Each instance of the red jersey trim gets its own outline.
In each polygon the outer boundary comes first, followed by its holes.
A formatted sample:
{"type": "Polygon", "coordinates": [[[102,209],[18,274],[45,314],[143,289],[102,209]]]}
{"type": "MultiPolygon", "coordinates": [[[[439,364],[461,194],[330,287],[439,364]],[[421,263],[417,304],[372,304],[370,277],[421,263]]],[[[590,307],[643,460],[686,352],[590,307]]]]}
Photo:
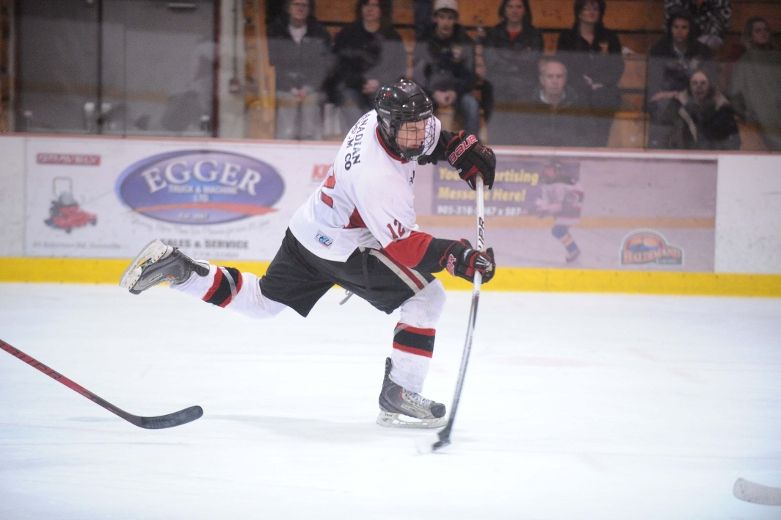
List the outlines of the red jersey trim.
{"type": "Polygon", "coordinates": [[[365,228],[367,227],[356,207],[353,211],[349,218],[349,222],[345,227],[345,229],[360,228],[365,228]]]}
{"type": "Polygon", "coordinates": [[[386,246],[383,250],[387,255],[397,262],[405,266],[413,268],[420,264],[433,238],[432,236],[426,233],[413,231],[410,236],[404,239],[395,241],[386,246]]]}

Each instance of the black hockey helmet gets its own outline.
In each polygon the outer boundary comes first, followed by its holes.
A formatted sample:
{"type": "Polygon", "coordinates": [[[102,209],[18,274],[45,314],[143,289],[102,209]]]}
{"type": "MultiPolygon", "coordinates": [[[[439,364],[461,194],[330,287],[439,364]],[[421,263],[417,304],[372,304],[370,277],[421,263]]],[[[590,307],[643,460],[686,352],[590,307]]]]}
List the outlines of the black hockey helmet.
{"type": "Polygon", "coordinates": [[[405,159],[410,160],[416,159],[434,141],[434,125],[426,124],[426,135],[420,146],[414,149],[400,147],[397,142],[398,132],[403,123],[427,120],[433,116],[433,103],[420,86],[413,82],[403,78],[395,82],[382,86],[377,92],[374,102],[374,107],[378,114],[379,130],[386,144],[392,151],[405,159]]]}

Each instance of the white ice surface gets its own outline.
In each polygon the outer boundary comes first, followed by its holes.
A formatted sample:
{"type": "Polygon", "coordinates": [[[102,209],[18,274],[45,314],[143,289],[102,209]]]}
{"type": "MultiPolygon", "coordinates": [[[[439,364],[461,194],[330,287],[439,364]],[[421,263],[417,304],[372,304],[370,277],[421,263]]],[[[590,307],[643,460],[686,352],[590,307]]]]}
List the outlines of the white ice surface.
{"type": "MultiPolygon", "coordinates": [[[[498,293],[482,293],[474,347],[451,446],[445,453],[419,455],[415,445],[435,437],[433,432],[390,430],[374,425],[377,396],[396,318],[376,311],[356,297],[339,307],[340,292],[329,292],[306,320],[289,311],[270,321],[254,321],[193,300],[177,292],[156,288],[136,297],[112,286],[0,284],[0,337],[121,408],[136,414],[157,415],[200,403],[206,415],[190,425],[151,432],[136,428],[6,353],[0,351],[0,520],[206,519],[657,519],[780,519],[781,508],[739,502],[730,492],[737,477],[781,487],[781,300],[757,299],[498,293]]],[[[450,403],[459,365],[470,294],[453,291],[438,330],[437,347],[424,395],[450,403]]]]}

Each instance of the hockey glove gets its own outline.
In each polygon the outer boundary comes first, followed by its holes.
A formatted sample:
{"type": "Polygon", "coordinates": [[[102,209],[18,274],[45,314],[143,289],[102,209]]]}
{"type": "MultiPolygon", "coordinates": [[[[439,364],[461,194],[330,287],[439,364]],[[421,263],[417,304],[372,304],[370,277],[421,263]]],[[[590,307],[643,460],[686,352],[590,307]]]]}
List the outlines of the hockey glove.
{"type": "Polygon", "coordinates": [[[479,272],[482,276],[482,282],[486,283],[492,279],[495,271],[495,262],[493,249],[489,248],[484,252],[473,249],[469,241],[463,239],[460,241],[453,242],[451,246],[447,249],[443,258],[443,267],[452,275],[461,277],[469,281],[474,281],[475,272],[479,272]]]}
{"type": "Polygon", "coordinates": [[[476,189],[476,175],[481,175],[486,186],[490,189],[493,185],[495,175],[496,159],[493,151],[479,142],[476,136],[471,134],[467,135],[462,131],[453,136],[447,144],[445,152],[449,162],[458,172],[461,178],[467,182],[472,189],[476,189]]]}

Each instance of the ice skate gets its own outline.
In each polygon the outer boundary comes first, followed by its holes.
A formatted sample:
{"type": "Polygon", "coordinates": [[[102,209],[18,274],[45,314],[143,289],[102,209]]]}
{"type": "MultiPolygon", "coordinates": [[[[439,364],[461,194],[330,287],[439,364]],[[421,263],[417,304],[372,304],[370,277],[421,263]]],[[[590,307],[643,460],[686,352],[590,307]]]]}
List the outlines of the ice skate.
{"type": "Polygon", "coordinates": [[[576,261],[579,257],[580,255],[580,251],[577,247],[573,250],[568,252],[566,256],[566,262],[568,263],[572,263],[576,261]]]}
{"type": "Polygon", "coordinates": [[[162,241],[155,239],[144,247],[144,248],[130,264],[121,278],[120,286],[126,288],[133,294],[138,294],[147,289],[160,283],[167,282],[174,284],[182,283],[188,280],[193,271],[202,276],[206,276],[209,272],[209,264],[194,261],[174,247],[166,245],[162,241]]]}
{"type": "Polygon", "coordinates": [[[391,359],[387,358],[383,384],[379,399],[380,412],[377,419],[377,424],[387,427],[422,428],[436,428],[443,427],[446,422],[446,408],[444,404],[438,403],[425,398],[415,392],[409,391],[391,380],[389,375],[392,367],[391,359]]]}

